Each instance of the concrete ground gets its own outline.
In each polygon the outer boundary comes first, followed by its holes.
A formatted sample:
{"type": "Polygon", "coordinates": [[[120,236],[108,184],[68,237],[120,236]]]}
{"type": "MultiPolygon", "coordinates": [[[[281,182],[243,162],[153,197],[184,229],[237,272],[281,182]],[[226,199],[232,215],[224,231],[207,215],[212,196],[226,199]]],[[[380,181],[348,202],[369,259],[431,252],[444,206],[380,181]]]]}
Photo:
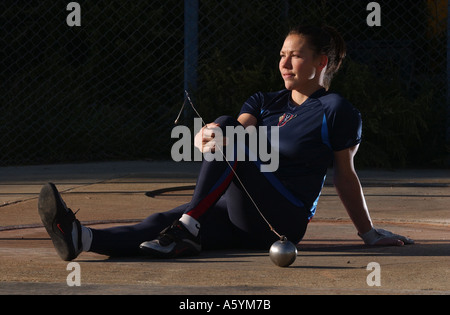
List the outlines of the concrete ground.
{"type": "Polygon", "coordinates": [[[12,167],[0,167],[0,294],[151,294],[242,295],[366,294],[450,294],[450,170],[359,171],[359,174],[375,226],[414,238],[417,244],[403,247],[368,247],[363,245],[331,185],[331,172],[320,200],[317,215],[311,223],[304,239],[298,246],[298,258],[290,268],[280,268],[272,264],[266,251],[217,251],[203,252],[199,257],[169,260],[156,260],[139,257],[133,258],[112,258],[92,253],[82,253],[75,261],[80,268],[81,286],[67,286],[74,270],[58,257],[40,221],[37,211],[37,197],[43,183],[51,181],[56,184],[67,204],[74,210],[80,209],[76,217],[85,224],[97,228],[137,222],[152,213],[171,209],[189,200],[199,166],[195,163],[135,161],[120,162],[12,167]],[[146,197],[145,192],[174,187],[185,187],[172,192],[161,192],[153,198],[146,197]],[[371,262],[378,263],[379,269],[367,268],[371,262]],[[377,281],[379,285],[369,286],[377,281]]]}

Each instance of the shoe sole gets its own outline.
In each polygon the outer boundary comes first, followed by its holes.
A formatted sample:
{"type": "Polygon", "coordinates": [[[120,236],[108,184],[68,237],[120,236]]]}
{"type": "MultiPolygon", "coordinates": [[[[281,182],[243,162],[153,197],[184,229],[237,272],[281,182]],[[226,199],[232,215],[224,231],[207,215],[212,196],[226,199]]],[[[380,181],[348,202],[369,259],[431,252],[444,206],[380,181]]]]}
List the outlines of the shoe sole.
{"type": "Polygon", "coordinates": [[[192,247],[195,246],[201,246],[196,244],[192,244],[192,242],[188,240],[189,241],[181,241],[180,243],[176,244],[174,248],[168,252],[163,252],[151,247],[145,246],[145,244],[151,245],[150,242],[145,242],[140,245],[140,250],[144,255],[162,259],[173,258],[192,256],[198,256],[202,251],[192,247]]]}
{"type": "Polygon", "coordinates": [[[65,261],[70,261],[77,257],[73,243],[71,232],[64,234],[58,227],[56,223],[60,218],[65,216],[66,214],[60,211],[65,211],[59,193],[54,184],[48,183],[42,187],[39,197],[38,206],[38,211],[42,222],[53,243],[54,246],[59,257],[65,261]]]}

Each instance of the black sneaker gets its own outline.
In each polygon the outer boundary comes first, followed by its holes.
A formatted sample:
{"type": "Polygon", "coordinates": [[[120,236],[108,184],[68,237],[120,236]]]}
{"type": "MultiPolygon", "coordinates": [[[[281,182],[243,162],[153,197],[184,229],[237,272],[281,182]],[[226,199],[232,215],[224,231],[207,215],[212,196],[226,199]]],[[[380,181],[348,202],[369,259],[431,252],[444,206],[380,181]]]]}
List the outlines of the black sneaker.
{"type": "Polygon", "coordinates": [[[75,214],[66,206],[54,184],[48,183],[42,187],[39,197],[38,208],[39,214],[46,230],[49,235],[58,254],[64,261],[70,261],[76,258],[82,251],[81,234],[81,223],[75,218],[75,214]]]}
{"type": "Polygon", "coordinates": [[[200,254],[201,248],[200,236],[196,237],[190,233],[182,223],[177,220],[170,226],[161,232],[158,238],[152,241],[148,241],[141,244],[140,247],[141,251],[145,254],[157,258],[173,258],[185,256],[192,256],[200,254]]]}

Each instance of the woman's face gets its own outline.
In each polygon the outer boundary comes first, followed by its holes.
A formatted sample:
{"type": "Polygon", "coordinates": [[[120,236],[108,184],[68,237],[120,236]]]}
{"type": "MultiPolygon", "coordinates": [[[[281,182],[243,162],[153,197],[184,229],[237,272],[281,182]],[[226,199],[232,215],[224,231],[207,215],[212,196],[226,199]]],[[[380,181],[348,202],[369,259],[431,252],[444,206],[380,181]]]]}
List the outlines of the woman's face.
{"type": "Polygon", "coordinates": [[[280,53],[280,58],[279,69],[285,84],[286,89],[291,90],[300,90],[308,86],[313,83],[318,84],[320,75],[319,71],[324,68],[320,66],[321,60],[308,45],[305,36],[294,34],[288,36],[285,41],[280,53]]]}

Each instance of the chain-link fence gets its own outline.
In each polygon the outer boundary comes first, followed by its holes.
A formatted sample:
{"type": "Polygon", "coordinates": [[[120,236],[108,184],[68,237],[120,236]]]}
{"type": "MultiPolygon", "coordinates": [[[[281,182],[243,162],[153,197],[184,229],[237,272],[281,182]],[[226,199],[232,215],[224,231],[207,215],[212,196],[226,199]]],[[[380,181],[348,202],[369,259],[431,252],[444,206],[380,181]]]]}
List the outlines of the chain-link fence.
{"type": "MultiPolygon", "coordinates": [[[[223,114],[235,115],[244,101],[255,92],[283,89],[282,81],[278,73],[279,51],[289,26],[300,22],[324,23],[334,26],[341,32],[348,46],[348,57],[343,68],[331,87],[345,96],[362,112],[364,120],[364,141],[360,151],[360,164],[367,166],[442,166],[448,155],[448,145],[446,141],[448,72],[447,67],[448,1],[438,0],[376,1],[380,6],[381,26],[368,26],[367,16],[375,11],[367,10],[368,1],[354,0],[245,0],[241,1],[185,0],[123,1],[119,0],[79,1],[81,26],[68,26],[66,18],[75,11],[67,10],[68,0],[3,0],[0,6],[2,57],[0,61],[1,84],[0,121],[0,165],[8,165],[115,159],[151,159],[170,158],[170,148],[174,140],[170,138],[173,122],[184,99],[184,89],[188,88],[200,112],[209,120],[223,114]]],[[[182,123],[188,125],[191,117],[187,110],[182,123]]]]}

